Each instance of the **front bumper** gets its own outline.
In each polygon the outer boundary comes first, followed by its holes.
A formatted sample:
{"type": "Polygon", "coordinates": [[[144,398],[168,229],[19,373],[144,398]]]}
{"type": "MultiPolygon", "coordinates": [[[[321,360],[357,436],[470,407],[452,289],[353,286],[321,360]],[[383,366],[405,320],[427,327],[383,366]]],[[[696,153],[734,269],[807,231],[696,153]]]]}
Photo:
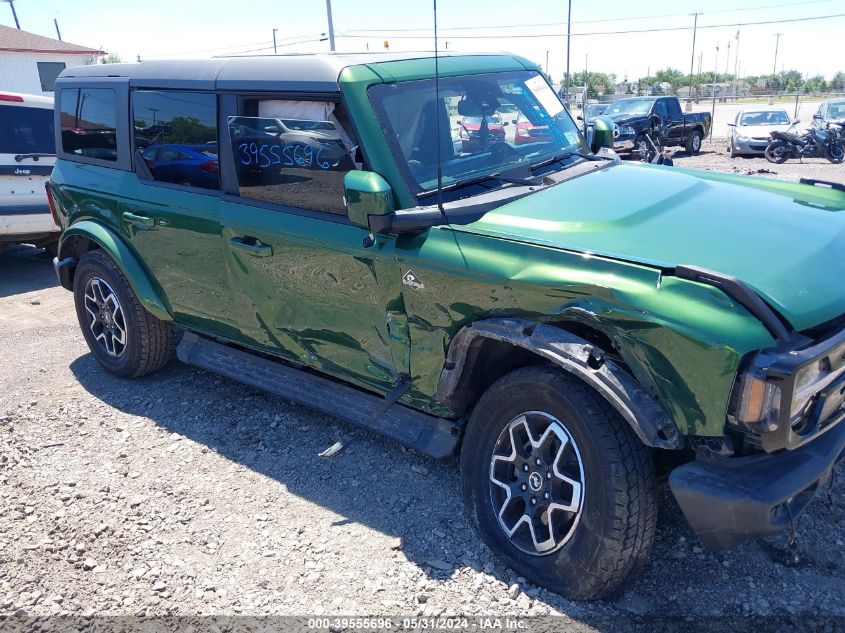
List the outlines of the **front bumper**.
{"type": "Polygon", "coordinates": [[[618,153],[622,153],[627,154],[633,151],[635,146],[633,137],[622,139],[618,138],[614,140],[614,145],[613,149],[618,153]]]}
{"type": "Polygon", "coordinates": [[[727,549],[752,538],[770,535],[784,530],[803,511],[819,489],[830,478],[833,467],[845,456],[845,423],[837,425],[812,441],[794,450],[769,454],[761,453],[745,457],[722,459],[699,459],[677,468],[669,475],[669,484],[687,520],[705,547],[709,549],[727,549]]]}
{"type": "Polygon", "coordinates": [[[754,155],[763,154],[768,144],[770,139],[759,139],[751,138],[748,140],[739,140],[735,138],[731,142],[734,152],[738,154],[754,155]]]}

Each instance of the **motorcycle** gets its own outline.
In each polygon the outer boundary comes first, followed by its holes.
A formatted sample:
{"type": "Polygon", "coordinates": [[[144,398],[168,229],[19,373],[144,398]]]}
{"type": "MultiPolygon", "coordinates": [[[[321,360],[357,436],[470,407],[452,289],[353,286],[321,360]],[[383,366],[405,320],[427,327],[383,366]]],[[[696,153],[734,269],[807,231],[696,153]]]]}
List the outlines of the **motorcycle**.
{"type": "Polygon", "coordinates": [[[782,164],[791,158],[818,157],[824,158],[835,164],[842,163],[845,158],[845,145],[842,138],[842,125],[830,122],[825,128],[808,130],[800,135],[790,132],[801,120],[796,120],[783,132],[775,131],[771,132],[771,140],[765,150],[765,156],[770,163],[782,164]]]}
{"type": "Polygon", "coordinates": [[[658,114],[653,114],[649,116],[651,123],[651,128],[644,131],[643,136],[647,144],[647,148],[634,150],[634,153],[638,154],[641,161],[659,165],[672,166],[674,163],[672,157],[666,153],[660,141],[661,136],[660,131],[661,120],[658,114]]]}

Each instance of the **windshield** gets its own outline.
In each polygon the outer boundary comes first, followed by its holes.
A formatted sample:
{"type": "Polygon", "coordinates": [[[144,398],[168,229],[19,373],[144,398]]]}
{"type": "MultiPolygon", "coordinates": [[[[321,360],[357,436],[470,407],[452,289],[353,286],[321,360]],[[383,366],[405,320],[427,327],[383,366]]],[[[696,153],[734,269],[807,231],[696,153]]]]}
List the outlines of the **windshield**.
{"type": "Polygon", "coordinates": [[[789,118],[785,111],[755,112],[746,113],[742,115],[739,125],[744,126],[782,125],[789,124],[789,118]]]}
{"type": "Polygon", "coordinates": [[[608,115],[623,114],[641,115],[649,113],[654,102],[652,99],[626,99],[617,101],[612,103],[604,113],[608,115]]]}
{"type": "Polygon", "coordinates": [[[440,100],[436,100],[434,79],[375,85],[369,89],[369,95],[392,150],[412,190],[417,194],[435,190],[437,185],[437,132],[439,119],[442,180],[444,186],[504,172],[528,172],[531,165],[567,151],[585,152],[589,151],[574,122],[543,76],[533,70],[440,78],[440,100]]]}

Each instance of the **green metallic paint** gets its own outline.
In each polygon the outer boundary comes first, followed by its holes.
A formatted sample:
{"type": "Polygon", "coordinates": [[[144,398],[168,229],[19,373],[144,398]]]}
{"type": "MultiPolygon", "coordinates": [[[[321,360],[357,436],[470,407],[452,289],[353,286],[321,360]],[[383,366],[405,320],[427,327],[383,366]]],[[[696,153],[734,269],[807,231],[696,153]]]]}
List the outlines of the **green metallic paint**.
{"type": "Polygon", "coordinates": [[[715,177],[710,173],[628,163],[591,173],[495,209],[473,225],[455,228],[533,244],[541,244],[578,252],[588,252],[668,270],[682,264],[703,267],[740,278],[758,292],[798,331],[815,326],[845,313],[845,295],[839,288],[845,273],[845,259],[840,256],[845,237],[845,194],[830,189],[752,179],[715,177]]]}
{"type": "Polygon", "coordinates": [[[171,321],[172,317],[149,278],[146,270],[138,259],[115,233],[105,226],[93,220],[83,220],[75,223],[63,232],[61,239],[62,244],[75,237],[85,238],[98,244],[115,262],[126,277],[129,283],[142,305],[153,315],[162,320],[171,321]]]}
{"type": "Polygon", "coordinates": [[[393,197],[390,185],[377,173],[365,171],[350,171],[344,177],[345,198],[348,216],[351,222],[361,227],[369,229],[370,225],[369,220],[369,215],[385,215],[394,212],[393,197]]]}
{"type": "Polygon", "coordinates": [[[601,148],[614,148],[614,139],[613,135],[614,125],[613,121],[609,117],[599,116],[593,120],[593,133],[591,150],[595,153],[601,148]]]}

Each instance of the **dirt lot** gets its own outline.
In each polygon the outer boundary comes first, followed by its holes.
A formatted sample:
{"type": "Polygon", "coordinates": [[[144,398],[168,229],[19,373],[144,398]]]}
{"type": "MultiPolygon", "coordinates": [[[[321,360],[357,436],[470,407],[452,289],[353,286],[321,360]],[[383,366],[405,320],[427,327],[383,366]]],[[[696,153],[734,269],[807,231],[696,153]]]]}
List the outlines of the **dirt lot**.
{"type": "Polygon", "coordinates": [[[809,158],[802,161],[792,160],[780,165],[771,163],[762,156],[742,156],[731,159],[727,151],[727,139],[712,139],[704,142],[699,156],[690,156],[678,148],[668,148],[668,153],[673,155],[676,166],[697,168],[787,180],[798,180],[802,178],[808,178],[842,183],[845,182],[845,163],[836,165],[822,158],[809,158]]]}
{"type": "MultiPolygon", "coordinates": [[[[125,381],[106,374],[91,357],[78,330],[70,293],[56,287],[47,257],[23,246],[0,256],[0,614],[373,614],[560,615],[555,627],[570,623],[580,630],[615,629],[634,618],[674,618],[693,623],[736,622],[741,615],[779,616],[797,624],[817,615],[845,617],[845,478],[840,476],[829,494],[825,490],[798,522],[800,562],[789,563],[785,534],[720,553],[702,552],[666,487],[662,487],[659,525],[651,564],[627,592],[612,602],[576,604],[530,584],[499,563],[479,541],[463,514],[456,464],[437,463],[366,433],[338,457],[325,461],[316,455],[348,430],[343,423],[179,363],[143,380],[125,381]]],[[[799,174],[842,181],[845,167],[820,164],[773,166],[760,159],[729,161],[718,144],[694,159],[677,156],[678,164],[714,169],[736,164],[741,171],[772,170],[765,176],[794,177],[799,174]]]]}

